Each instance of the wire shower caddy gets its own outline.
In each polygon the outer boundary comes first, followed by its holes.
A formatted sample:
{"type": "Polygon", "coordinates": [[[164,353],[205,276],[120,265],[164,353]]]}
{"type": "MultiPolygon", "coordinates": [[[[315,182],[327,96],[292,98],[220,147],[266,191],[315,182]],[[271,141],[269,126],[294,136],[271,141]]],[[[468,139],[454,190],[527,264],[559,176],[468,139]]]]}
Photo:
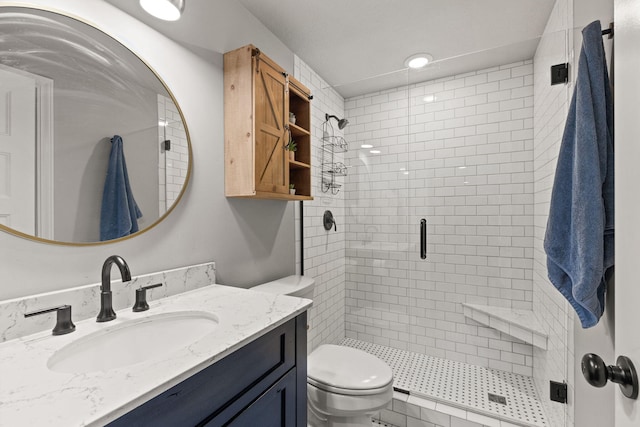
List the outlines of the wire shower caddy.
{"type": "Polygon", "coordinates": [[[342,185],[336,181],[336,177],[343,177],[347,175],[347,166],[342,162],[335,161],[335,153],[343,153],[348,151],[348,144],[344,137],[335,134],[334,128],[328,120],[323,123],[322,149],[321,176],[321,190],[326,193],[330,191],[332,195],[337,195],[342,185]]]}

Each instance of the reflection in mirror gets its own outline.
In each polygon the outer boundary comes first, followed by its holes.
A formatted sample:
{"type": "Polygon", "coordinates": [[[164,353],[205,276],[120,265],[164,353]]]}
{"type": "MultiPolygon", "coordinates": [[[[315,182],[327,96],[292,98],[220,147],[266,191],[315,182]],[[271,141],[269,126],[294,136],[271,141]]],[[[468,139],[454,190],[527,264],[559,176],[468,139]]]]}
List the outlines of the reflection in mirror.
{"type": "MultiPolygon", "coordinates": [[[[137,221],[140,232],[153,226],[165,217],[180,199],[190,175],[191,151],[187,130],[180,110],[166,87],[142,60],[110,36],[82,22],[53,12],[21,7],[0,7],[0,151],[0,228],[19,235],[63,243],[96,243],[100,241],[101,212],[119,212],[127,209],[103,209],[102,203],[108,169],[113,136],[121,135],[131,192],[142,215],[137,221]]],[[[131,234],[125,231],[108,239],[116,239],[131,234]]]]}

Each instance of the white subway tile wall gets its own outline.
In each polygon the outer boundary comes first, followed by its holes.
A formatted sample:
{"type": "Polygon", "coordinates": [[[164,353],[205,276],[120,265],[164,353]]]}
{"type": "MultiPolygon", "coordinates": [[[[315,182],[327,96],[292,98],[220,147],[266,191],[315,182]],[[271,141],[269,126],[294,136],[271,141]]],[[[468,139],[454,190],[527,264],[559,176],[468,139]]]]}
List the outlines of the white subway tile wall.
{"type": "MultiPolygon", "coordinates": [[[[311,104],[312,148],[312,193],[314,201],[304,201],[304,274],[314,278],[316,283],[313,306],[309,312],[308,352],[325,343],[337,343],[344,338],[345,300],[345,230],[346,222],[344,204],[345,193],[341,190],[337,195],[321,192],[322,126],[325,121],[325,113],[344,118],[344,99],[306,64],[297,57],[294,57],[294,76],[310,89],[313,96],[311,104]],[[337,230],[326,231],[323,226],[323,214],[325,210],[331,210],[337,224],[337,230]]],[[[299,247],[300,237],[299,230],[300,210],[297,202],[295,207],[296,225],[296,247],[299,247]]],[[[297,271],[300,271],[299,251],[296,251],[297,271]]]]}
{"type": "Polygon", "coordinates": [[[159,216],[164,215],[173,204],[179,195],[182,189],[187,176],[189,159],[188,142],[186,132],[179,111],[171,98],[158,94],[158,104],[159,124],[158,128],[159,170],[159,216]],[[170,139],[170,151],[165,150],[162,142],[170,139]]]}
{"type": "MultiPolygon", "coordinates": [[[[347,337],[534,377],[538,392],[545,395],[549,379],[565,378],[573,371],[572,334],[572,312],[548,282],[542,245],[555,164],[572,86],[549,86],[549,65],[567,61],[565,28],[571,28],[570,0],[558,0],[533,61],[522,62],[344,100],[302,61],[295,57],[295,76],[312,89],[313,161],[313,202],[305,202],[305,274],[315,277],[318,286],[310,315],[309,352],[322,343],[336,343],[347,337]],[[549,351],[542,351],[463,317],[462,302],[534,310],[549,337],[549,351]],[[345,160],[350,172],[340,193],[331,196],[320,191],[321,138],[325,112],[351,120],[344,133],[351,146],[345,160]],[[428,258],[424,261],[418,259],[418,219],[428,219],[428,258]],[[331,209],[338,223],[338,232],[324,232],[321,220],[324,209],[331,209]],[[378,156],[369,152],[372,148],[382,151],[378,156]],[[375,146],[361,150],[362,143],[375,146]]],[[[573,425],[572,404],[551,406],[543,399],[550,425],[573,425]]]]}
{"type": "MultiPolygon", "coordinates": [[[[573,336],[573,312],[564,298],[555,289],[547,278],[546,256],[543,248],[543,244],[557,159],[573,85],[550,85],[550,66],[571,61],[567,48],[567,37],[573,38],[573,31],[566,31],[573,27],[572,0],[557,0],[537,49],[534,59],[534,176],[535,180],[534,193],[534,229],[533,310],[544,330],[548,335],[548,347],[546,351],[534,348],[534,381],[539,391],[546,391],[550,380],[558,381],[567,380],[569,388],[568,405],[562,405],[543,400],[546,413],[551,425],[573,426],[573,374],[574,357],[572,341],[568,338],[573,336]]],[[[574,45],[571,40],[568,45],[574,45]]]]}
{"type": "Polygon", "coordinates": [[[351,165],[345,196],[347,221],[346,246],[346,337],[529,376],[533,374],[532,346],[464,317],[462,302],[532,310],[534,177],[533,172],[533,61],[524,61],[353,98],[346,101],[345,112],[351,123],[344,132],[354,147],[347,155],[347,164],[351,165]],[[420,260],[418,250],[419,218],[426,218],[428,231],[427,260],[420,260]],[[360,148],[362,144],[371,144],[379,154],[360,148]]]}

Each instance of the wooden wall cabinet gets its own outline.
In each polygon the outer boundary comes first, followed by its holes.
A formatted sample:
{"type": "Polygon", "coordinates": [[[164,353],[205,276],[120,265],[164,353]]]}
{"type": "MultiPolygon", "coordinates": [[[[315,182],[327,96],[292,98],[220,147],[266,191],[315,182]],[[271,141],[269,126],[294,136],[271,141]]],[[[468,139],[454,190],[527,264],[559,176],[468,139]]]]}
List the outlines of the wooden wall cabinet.
{"type": "Polygon", "coordinates": [[[290,200],[312,200],[311,191],[311,128],[310,91],[252,44],[224,54],[224,113],[225,135],[225,196],[232,197],[290,200]],[[297,149],[293,160],[285,148],[291,136],[296,143],[297,149]],[[289,122],[290,113],[295,114],[295,124],[289,122]],[[290,183],[296,189],[295,195],[290,194],[290,183]]]}

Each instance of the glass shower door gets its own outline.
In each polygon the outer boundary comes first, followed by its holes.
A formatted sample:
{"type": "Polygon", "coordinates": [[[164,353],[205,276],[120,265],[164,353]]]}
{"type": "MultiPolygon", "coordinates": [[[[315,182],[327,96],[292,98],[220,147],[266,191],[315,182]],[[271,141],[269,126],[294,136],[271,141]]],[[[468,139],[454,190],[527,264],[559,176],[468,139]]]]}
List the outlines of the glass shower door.
{"type": "Polygon", "coordinates": [[[410,235],[415,231],[408,221],[409,205],[409,147],[407,70],[373,78],[384,79],[389,89],[358,96],[346,100],[345,114],[350,122],[344,133],[350,145],[347,161],[349,172],[346,183],[345,207],[347,222],[346,267],[346,330],[347,344],[373,353],[388,363],[394,371],[396,388],[408,392],[410,387],[411,358],[408,352],[411,346],[410,281],[409,277],[410,235]]]}
{"type": "Polygon", "coordinates": [[[494,49],[441,60],[423,70],[410,71],[408,79],[409,115],[409,201],[410,247],[417,248],[409,253],[411,347],[413,352],[411,394],[502,420],[536,426],[563,426],[569,421],[564,407],[548,401],[549,380],[561,381],[570,377],[566,362],[569,343],[565,311],[547,280],[542,242],[546,223],[546,198],[549,191],[549,145],[557,143],[560,122],[568,99],[566,87],[550,87],[549,65],[568,61],[566,30],[554,30],[539,38],[515,42],[494,49]],[[487,65],[487,58],[499,57],[508,51],[535,52],[535,59],[527,58],[487,65]],[[426,222],[426,260],[420,258],[420,222],[426,222]],[[462,69],[463,62],[477,65],[462,69]]]}

